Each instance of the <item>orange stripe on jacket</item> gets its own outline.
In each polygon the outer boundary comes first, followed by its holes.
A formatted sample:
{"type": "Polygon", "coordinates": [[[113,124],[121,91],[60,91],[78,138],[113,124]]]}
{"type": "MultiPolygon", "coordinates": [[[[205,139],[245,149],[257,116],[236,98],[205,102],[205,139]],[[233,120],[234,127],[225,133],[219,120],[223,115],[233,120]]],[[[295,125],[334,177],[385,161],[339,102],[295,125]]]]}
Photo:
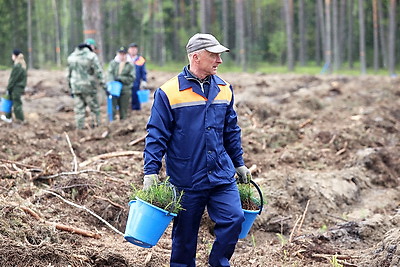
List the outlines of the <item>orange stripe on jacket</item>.
{"type": "Polygon", "coordinates": [[[135,61],[135,65],[141,66],[144,65],[146,60],[141,56],[139,56],[139,58],[135,61]]]}
{"type": "MultiPolygon", "coordinates": [[[[176,76],[168,81],[160,87],[166,94],[169,100],[171,106],[183,104],[188,103],[199,102],[206,102],[208,99],[196,93],[190,88],[180,91],[179,86],[178,77],[176,76]]],[[[230,84],[224,85],[219,85],[220,91],[214,100],[224,100],[229,103],[232,99],[232,92],[230,89],[230,84]]]]}

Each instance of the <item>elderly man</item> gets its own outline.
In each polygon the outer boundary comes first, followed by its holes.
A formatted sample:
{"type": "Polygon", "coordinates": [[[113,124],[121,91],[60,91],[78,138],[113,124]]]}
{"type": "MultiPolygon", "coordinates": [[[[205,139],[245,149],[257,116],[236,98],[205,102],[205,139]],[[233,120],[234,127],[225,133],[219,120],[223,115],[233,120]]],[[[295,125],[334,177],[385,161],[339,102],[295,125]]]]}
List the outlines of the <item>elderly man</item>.
{"type": "Polygon", "coordinates": [[[148,133],[144,153],[144,185],[145,189],[157,182],[163,156],[165,155],[166,171],[171,183],[184,192],[182,203],[183,210],[174,218],[172,237],[172,252],[170,262],[170,267],[187,266],[192,267],[196,265],[197,238],[202,215],[206,207],[210,217],[215,223],[214,231],[216,236],[209,258],[209,266],[230,266],[229,261],[234,252],[244,217],[235,178],[235,171],[242,182],[250,182],[251,174],[244,164],[241,142],[241,130],[237,124],[237,115],[233,108],[234,102],[232,86],[216,75],[218,67],[222,62],[221,54],[230,50],[219,43],[215,37],[209,34],[195,34],[188,42],[186,47],[189,63],[180,74],[168,81],[156,90],[150,118],[147,127],[148,133]]]}

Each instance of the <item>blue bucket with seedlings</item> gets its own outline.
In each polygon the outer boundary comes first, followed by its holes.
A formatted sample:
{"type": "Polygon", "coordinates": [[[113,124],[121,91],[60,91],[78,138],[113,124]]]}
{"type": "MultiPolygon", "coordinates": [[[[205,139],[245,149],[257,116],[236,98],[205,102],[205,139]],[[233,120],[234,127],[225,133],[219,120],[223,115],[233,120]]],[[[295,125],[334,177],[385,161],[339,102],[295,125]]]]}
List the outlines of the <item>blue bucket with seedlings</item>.
{"type": "Polygon", "coordinates": [[[127,241],[135,245],[146,248],[150,248],[157,244],[157,243],[161,237],[172,220],[177,214],[173,213],[157,207],[149,203],[138,198],[135,200],[131,200],[129,203],[130,208],[124,236],[127,241]]]}
{"type": "Polygon", "coordinates": [[[149,97],[150,91],[149,89],[144,89],[146,90],[138,90],[137,93],[139,100],[140,103],[145,103],[149,101],[149,97]]]}
{"type": "Polygon", "coordinates": [[[111,81],[107,83],[107,90],[111,96],[119,97],[121,93],[122,87],[123,86],[121,82],[117,81],[111,81]]]}
{"type": "Polygon", "coordinates": [[[13,103],[11,100],[7,99],[2,97],[0,100],[0,111],[3,112],[7,113],[11,113],[11,111],[13,103]]]}
{"type": "Polygon", "coordinates": [[[261,190],[257,184],[254,181],[250,180],[251,184],[255,187],[259,195],[261,205],[260,205],[258,210],[249,210],[243,209],[245,221],[242,224],[242,229],[239,235],[239,239],[243,239],[246,238],[254,222],[258,215],[262,213],[263,207],[263,198],[261,190]]]}

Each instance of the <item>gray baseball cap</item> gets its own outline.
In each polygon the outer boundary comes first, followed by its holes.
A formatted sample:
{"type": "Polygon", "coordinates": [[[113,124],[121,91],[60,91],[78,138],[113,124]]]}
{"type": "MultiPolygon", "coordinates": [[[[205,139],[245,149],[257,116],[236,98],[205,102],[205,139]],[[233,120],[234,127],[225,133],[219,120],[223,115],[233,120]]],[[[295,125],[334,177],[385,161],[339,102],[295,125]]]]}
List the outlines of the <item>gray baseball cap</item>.
{"type": "Polygon", "coordinates": [[[188,44],[187,42],[186,49],[188,54],[199,50],[204,49],[212,53],[216,53],[229,52],[229,49],[219,43],[219,42],[213,35],[209,34],[207,34],[197,33],[189,39],[188,44]]]}

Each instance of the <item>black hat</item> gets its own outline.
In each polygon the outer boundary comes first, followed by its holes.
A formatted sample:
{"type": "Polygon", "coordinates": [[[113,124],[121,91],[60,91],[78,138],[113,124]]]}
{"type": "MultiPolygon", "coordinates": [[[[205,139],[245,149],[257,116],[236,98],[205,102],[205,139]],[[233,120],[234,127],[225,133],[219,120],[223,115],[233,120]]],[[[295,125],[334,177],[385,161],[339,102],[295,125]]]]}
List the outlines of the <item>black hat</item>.
{"type": "Polygon", "coordinates": [[[118,53],[127,53],[127,49],[125,47],[121,46],[118,50],[118,53]]]}
{"type": "Polygon", "coordinates": [[[16,56],[17,56],[22,53],[22,51],[18,49],[14,49],[12,53],[16,56]]]}
{"type": "Polygon", "coordinates": [[[130,42],[129,47],[137,47],[139,46],[135,43],[131,43],[130,42]]]}

